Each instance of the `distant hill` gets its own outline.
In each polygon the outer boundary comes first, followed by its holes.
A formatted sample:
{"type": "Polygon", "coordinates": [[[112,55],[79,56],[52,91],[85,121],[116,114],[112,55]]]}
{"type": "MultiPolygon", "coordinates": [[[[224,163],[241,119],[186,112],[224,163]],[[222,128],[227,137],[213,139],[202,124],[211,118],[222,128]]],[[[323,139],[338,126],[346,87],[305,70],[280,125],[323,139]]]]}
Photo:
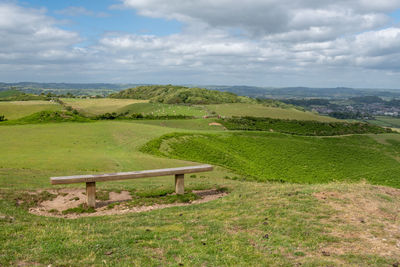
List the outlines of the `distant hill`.
{"type": "Polygon", "coordinates": [[[101,95],[105,96],[111,93],[117,92],[121,90],[134,87],[142,84],[123,84],[101,83],[46,83],[28,82],[8,83],[4,83],[0,82],[0,92],[12,88],[27,93],[34,94],[38,95],[42,93],[47,94],[47,93],[58,94],[64,94],[70,93],[74,95],[101,95]]]}
{"type": "Polygon", "coordinates": [[[0,91],[0,98],[6,98],[18,96],[24,93],[21,92],[17,90],[11,89],[9,90],[0,91]]]}
{"type": "MultiPolygon", "coordinates": [[[[315,98],[338,99],[345,99],[353,97],[376,96],[384,98],[400,98],[400,89],[358,89],[345,87],[327,88],[293,87],[285,87],[281,88],[273,87],[264,87],[240,85],[229,86],[223,85],[185,85],[190,88],[202,88],[224,92],[230,92],[240,96],[246,96],[254,98],[294,99],[315,98]]],[[[0,82],[0,91],[9,90],[11,87],[24,92],[38,95],[42,93],[66,94],[71,93],[75,95],[100,95],[105,96],[123,90],[139,86],[151,86],[151,84],[128,83],[124,84],[108,83],[46,83],[30,82],[4,83],[0,82]]]]}
{"type": "Polygon", "coordinates": [[[130,99],[137,99],[150,100],[150,102],[155,102],[169,104],[209,104],[232,103],[250,103],[255,102],[255,100],[229,92],[223,92],[201,88],[191,88],[182,86],[164,85],[152,85],[148,86],[140,86],[121,91],[110,95],[111,98],[130,99]]]}
{"type": "Polygon", "coordinates": [[[124,84],[102,83],[46,83],[28,82],[8,83],[4,83],[0,82],[0,89],[9,89],[10,87],[14,87],[18,89],[62,89],[76,90],[89,89],[100,89],[119,90],[129,88],[135,86],[142,85],[144,84],[124,84]]]}
{"type": "Polygon", "coordinates": [[[277,88],[272,88],[248,86],[206,86],[206,88],[225,92],[232,92],[239,95],[257,98],[273,98],[277,99],[290,98],[320,98],[339,99],[355,97],[373,96],[395,98],[400,98],[400,90],[390,89],[357,89],[344,87],[328,88],[293,87],[277,88]]]}

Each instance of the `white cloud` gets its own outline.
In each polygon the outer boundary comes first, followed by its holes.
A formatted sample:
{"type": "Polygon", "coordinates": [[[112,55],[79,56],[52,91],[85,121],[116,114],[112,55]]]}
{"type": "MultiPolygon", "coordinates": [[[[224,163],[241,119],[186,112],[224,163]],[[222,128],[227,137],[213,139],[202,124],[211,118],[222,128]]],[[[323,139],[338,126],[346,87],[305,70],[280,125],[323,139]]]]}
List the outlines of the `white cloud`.
{"type": "MultiPolygon", "coordinates": [[[[391,24],[386,13],[400,6],[400,1],[335,0],[327,4],[323,1],[311,0],[296,1],[286,0],[251,0],[244,2],[223,0],[217,1],[200,0],[196,1],[125,0],[125,7],[134,8],[142,15],[180,20],[184,25],[182,32],[165,36],[107,33],[91,45],[84,47],[78,45],[82,40],[78,33],[61,29],[56,20],[46,14],[46,10],[25,8],[14,4],[0,4],[0,79],[81,82],[103,81],[108,82],[129,82],[229,84],[331,86],[398,87],[400,66],[400,28],[391,24]]],[[[70,15],[91,15],[90,11],[74,7],[67,9],[70,15]]]]}
{"type": "Polygon", "coordinates": [[[77,33],[63,30],[55,26],[56,22],[54,19],[45,15],[45,10],[39,10],[23,8],[12,4],[0,4],[0,41],[1,53],[11,53],[25,57],[31,56],[38,52],[50,50],[59,50],[63,51],[67,48],[75,44],[81,40],[77,33]]]}
{"type": "Polygon", "coordinates": [[[337,0],[333,1],[307,0],[254,0],[244,1],[222,0],[217,1],[201,0],[171,0],[167,1],[159,0],[121,0],[127,8],[132,8],[143,15],[178,20],[190,24],[203,23],[211,27],[232,28],[240,28],[253,37],[278,34],[296,35],[311,32],[307,38],[315,37],[320,40],[321,32],[325,32],[326,37],[334,38],[342,35],[376,28],[388,24],[389,18],[384,12],[400,7],[400,0],[337,0]]]}

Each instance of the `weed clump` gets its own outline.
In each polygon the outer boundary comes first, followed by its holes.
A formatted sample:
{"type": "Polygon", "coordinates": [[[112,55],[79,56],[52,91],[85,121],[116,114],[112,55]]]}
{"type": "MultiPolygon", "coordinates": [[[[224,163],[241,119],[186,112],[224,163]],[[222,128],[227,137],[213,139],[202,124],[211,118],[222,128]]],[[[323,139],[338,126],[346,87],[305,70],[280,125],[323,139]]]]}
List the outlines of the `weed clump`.
{"type": "Polygon", "coordinates": [[[80,204],[78,207],[72,208],[62,211],[62,214],[67,215],[65,214],[79,213],[77,214],[86,213],[94,213],[96,210],[92,207],[88,207],[84,204],[80,204]]]}

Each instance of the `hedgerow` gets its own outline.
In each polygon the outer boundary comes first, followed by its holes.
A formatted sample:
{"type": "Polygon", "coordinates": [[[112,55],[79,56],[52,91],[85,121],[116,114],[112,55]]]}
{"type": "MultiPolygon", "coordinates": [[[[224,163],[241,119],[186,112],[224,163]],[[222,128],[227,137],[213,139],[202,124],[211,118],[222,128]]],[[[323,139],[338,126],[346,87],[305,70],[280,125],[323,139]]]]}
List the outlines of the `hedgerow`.
{"type": "Polygon", "coordinates": [[[371,133],[375,134],[392,132],[392,130],[388,128],[384,128],[374,125],[365,123],[333,122],[323,122],[315,121],[295,120],[277,119],[258,117],[235,117],[231,118],[226,118],[219,121],[222,124],[229,130],[263,131],[277,132],[300,135],[317,136],[327,136],[353,134],[362,134],[371,133]]]}

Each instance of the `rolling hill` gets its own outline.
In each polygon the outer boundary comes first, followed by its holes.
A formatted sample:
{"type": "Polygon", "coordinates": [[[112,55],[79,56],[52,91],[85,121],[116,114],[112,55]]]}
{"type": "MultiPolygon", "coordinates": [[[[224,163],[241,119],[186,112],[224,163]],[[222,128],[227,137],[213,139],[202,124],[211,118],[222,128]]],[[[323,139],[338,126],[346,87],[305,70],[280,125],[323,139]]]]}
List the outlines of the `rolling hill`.
{"type": "Polygon", "coordinates": [[[141,86],[121,91],[110,95],[111,98],[134,99],[150,100],[150,102],[156,102],[168,104],[209,104],[232,103],[251,103],[256,101],[247,97],[238,96],[232,93],[215,91],[202,88],[190,88],[182,86],[164,85],[152,85],[150,86],[141,86]]]}

